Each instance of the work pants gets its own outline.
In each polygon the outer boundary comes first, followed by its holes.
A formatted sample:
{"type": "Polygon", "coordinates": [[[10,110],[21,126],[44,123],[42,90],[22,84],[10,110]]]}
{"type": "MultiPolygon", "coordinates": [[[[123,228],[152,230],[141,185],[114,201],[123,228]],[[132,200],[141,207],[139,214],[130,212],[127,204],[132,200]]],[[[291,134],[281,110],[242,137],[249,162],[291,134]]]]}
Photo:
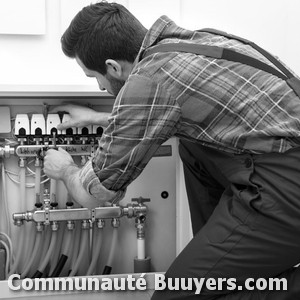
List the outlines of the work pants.
{"type": "MultiPolygon", "coordinates": [[[[156,291],[151,300],[215,299],[254,300],[264,299],[273,300],[300,299],[300,270],[294,267],[300,260],[300,148],[294,148],[282,154],[276,153],[258,155],[252,154],[233,155],[186,141],[180,141],[179,150],[183,164],[194,237],[178,256],[167,271],[165,281],[176,278],[212,278],[216,280],[234,278],[239,289],[229,290],[224,282],[223,288],[204,285],[200,294],[195,295],[195,290],[191,291],[186,290],[172,291],[168,287],[163,291],[156,291]],[[259,289],[247,290],[244,285],[246,279],[275,278],[287,278],[288,291],[263,291],[259,289]]],[[[254,281],[251,286],[255,285],[254,281]]]]}

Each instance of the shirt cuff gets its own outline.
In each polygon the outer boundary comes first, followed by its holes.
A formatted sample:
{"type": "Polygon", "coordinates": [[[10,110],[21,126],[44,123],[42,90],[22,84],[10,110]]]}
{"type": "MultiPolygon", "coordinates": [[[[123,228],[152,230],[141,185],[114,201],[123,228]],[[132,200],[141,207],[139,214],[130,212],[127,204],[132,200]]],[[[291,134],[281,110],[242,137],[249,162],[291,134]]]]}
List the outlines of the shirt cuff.
{"type": "Polygon", "coordinates": [[[103,186],[96,174],[95,174],[92,163],[92,160],[90,159],[81,170],[79,176],[81,182],[84,189],[98,201],[102,203],[109,202],[112,204],[115,204],[121,201],[125,194],[125,191],[121,190],[116,192],[116,191],[109,190],[103,186]]]}

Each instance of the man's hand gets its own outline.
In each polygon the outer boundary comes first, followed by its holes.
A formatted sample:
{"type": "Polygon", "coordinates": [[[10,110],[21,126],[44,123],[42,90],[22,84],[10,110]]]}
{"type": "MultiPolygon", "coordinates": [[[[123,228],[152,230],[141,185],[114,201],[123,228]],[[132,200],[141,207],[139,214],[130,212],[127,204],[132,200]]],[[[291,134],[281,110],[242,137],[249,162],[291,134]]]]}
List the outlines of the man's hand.
{"type": "Polygon", "coordinates": [[[50,178],[58,180],[64,180],[64,178],[66,174],[67,169],[73,166],[78,168],[74,162],[72,158],[68,152],[61,148],[58,148],[58,150],[50,149],[46,152],[46,155],[44,159],[44,171],[46,175],[50,178]]]}
{"type": "Polygon", "coordinates": [[[105,127],[108,125],[108,119],[109,113],[99,112],[87,107],[73,104],[67,104],[65,105],[57,106],[49,111],[49,113],[66,112],[70,114],[70,120],[64,122],[57,126],[57,129],[60,130],[66,129],[72,127],[83,127],[89,125],[99,125],[105,127]]]}

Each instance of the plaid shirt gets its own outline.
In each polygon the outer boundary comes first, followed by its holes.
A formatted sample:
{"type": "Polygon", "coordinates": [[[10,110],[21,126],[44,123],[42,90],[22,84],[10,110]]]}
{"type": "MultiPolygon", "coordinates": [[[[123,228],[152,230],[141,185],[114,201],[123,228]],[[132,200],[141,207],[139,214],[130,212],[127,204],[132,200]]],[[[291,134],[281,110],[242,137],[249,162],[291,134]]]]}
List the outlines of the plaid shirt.
{"type": "Polygon", "coordinates": [[[119,198],[122,190],[139,175],[160,145],[171,137],[175,136],[234,153],[248,152],[253,153],[283,152],[299,144],[300,122],[300,100],[283,80],[262,71],[242,64],[220,59],[216,59],[194,54],[177,52],[157,53],[143,58],[142,55],[148,48],[157,44],[182,41],[230,48],[236,51],[256,58],[271,65],[273,65],[249,45],[245,45],[238,41],[213,34],[182,29],[164,15],[148,31],[130,76],[115,101],[109,123],[100,142],[100,146],[94,159],[83,168],[81,175],[83,186],[92,194],[97,195],[100,182],[107,189],[119,192],[115,195],[115,199],[119,198]]]}

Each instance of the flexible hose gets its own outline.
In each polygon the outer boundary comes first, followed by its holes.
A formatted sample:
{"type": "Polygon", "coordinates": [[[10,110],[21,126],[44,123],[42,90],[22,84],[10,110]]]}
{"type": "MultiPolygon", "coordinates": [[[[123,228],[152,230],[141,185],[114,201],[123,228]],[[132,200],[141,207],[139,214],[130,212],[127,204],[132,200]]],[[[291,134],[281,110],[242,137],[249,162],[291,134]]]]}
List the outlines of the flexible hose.
{"type": "Polygon", "coordinates": [[[42,276],[45,269],[49,261],[52,254],[55,249],[57,238],[57,233],[56,231],[52,231],[51,241],[47,252],[46,255],[43,260],[35,274],[34,273],[33,278],[38,278],[42,276]]]}
{"type": "Polygon", "coordinates": [[[62,249],[62,254],[68,256],[68,254],[71,248],[73,234],[74,232],[74,230],[69,230],[67,229],[65,233],[64,243],[62,249]]]}
{"type": "Polygon", "coordinates": [[[4,242],[5,241],[0,240],[0,244],[4,247],[6,255],[5,273],[5,278],[7,278],[8,273],[9,269],[10,257],[10,253],[8,245],[4,242]]]}
{"type": "MultiPolygon", "coordinates": [[[[19,226],[18,235],[18,245],[15,260],[11,268],[9,275],[13,274],[16,272],[17,268],[20,268],[20,265],[24,249],[25,235],[25,226],[19,226]]],[[[25,204],[26,198],[26,171],[25,167],[21,167],[20,170],[20,197],[21,211],[24,211],[26,207],[26,202],[25,204]]]]}
{"type": "Polygon", "coordinates": [[[62,254],[55,268],[54,267],[54,271],[51,273],[50,277],[58,277],[63,269],[65,265],[68,258],[69,257],[62,254]]]}
{"type": "Polygon", "coordinates": [[[65,228],[65,222],[63,221],[61,221],[57,233],[57,240],[56,247],[56,251],[54,251],[50,259],[51,265],[50,269],[49,274],[53,273],[54,269],[57,264],[58,263],[61,251],[61,248],[63,243],[65,228]]]}
{"type": "Polygon", "coordinates": [[[41,257],[40,261],[38,265],[41,264],[42,259],[44,258],[48,250],[51,239],[52,232],[50,227],[49,226],[45,226],[44,235],[44,240],[43,247],[41,253],[41,257]]]}
{"type": "Polygon", "coordinates": [[[109,266],[112,266],[113,259],[114,257],[117,244],[118,234],[118,228],[113,228],[113,231],[111,243],[111,248],[107,262],[108,267],[109,266]]]}
{"type": "MultiPolygon", "coordinates": [[[[30,223],[25,225],[25,230],[27,239],[27,243],[26,250],[24,254],[25,260],[24,266],[27,266],[32,257],[32,254],[33,248],[35,244],[36,234],[35,225],[34,223],[30,223]]],[[[27,206],[25,210],[29,209],[30,210],[31,210],[35,203],[40,203],[40,199],[41,181],[41,166],[37,165],[35,169],[35,197],[30,202],[30,204],[28,200],[27,206]]]]}
{"type": "Polygon", "coordinates": [[[56,197],[57,181],[55,179],[51,179],[50,182],[50,198],[51,202],[56,202],[56,197]]]}
{"type": "Polygon", "coordinates": [[[42,232],[37,232],[36,234],[36,238],[34,246],[32,253],[30,257],[30,259],[26,265],[26,266],[22,273],[21,272],[21,277],[22,279],[25,278],[28,273],[29,272],[32,265],[37,256],[41,246],[42,242],[42,232]]]}
{"type": "Polygon", "coordinates": [[[86,248],[88,241],[89,230],[85,229],[83,229],[82,232],[82,237],[81,237],[79,253],[74,266],[73,266],[71,271],[69,275],[70,277],[75,276],[78,270],[80,264],[85,254],[86,250],[86,248]]]}
{"type": "Polygon", "coordinates": [[[65,236],[65,239],[62,250],[62,253],[59,259],[57,264],[54,269],[53,272],[50,272],[50,277],[58,277],[63,269],[68,258],[68,253],[71,247],[72,238],[73,234],[73,230],[67,230],[64,236],[65,236]]]}
{"type": "Polygon", "coordinates": [[[75,231],[74,235],[75,235],[73,243],[73,252],[71,254],[72,258],[71,263],[71,268],[70,272],[71,272],[72,268],[73,270],[78,256],[80,244],[80,241],[82,232],[80,227],[80,223],[77,221],[75,224],[75,231]]]}
{"type": "Polygon", "coordinates": [[[107,262],[107,263],[102,274],[105,275],[110,274],[111,272],[113,259],[114,257],[117,244],[118,232],[118,227],[114,227],[113,230],[112,238],[111,243],[111,247],[109,255],[107,262]]]}
{"type": "Polygon", "coordinates": [[[7,226],[7,232],[10,237],[11,235],[11,231],[9,215],[8,205],[7,196],[6,178],[5,169],[5,165],[3,160],[2,162],[2,167],[1,165],[2,173],[2,191],[3,201],[5,208],[5,215],[7,226]]]}
{"type": "Polygon", "coordinates": [[[40,189],[41,183],[41,168],[40,166],[36,166],[35,171],[35,190],[36,202],[39,203],[40,203],[40,191],[41,187],[40,189]]]}
{"type": "Polygon", "coordinates": [[[98,258],[99,257],[102,243],[103,235],[103,229],[101,228],[97,228],[96,226],[93,231],[93,244],[92,259],[86,274],[87,276],[89,275],[93,275],[94,270],[95,270],[98,258]]]}

